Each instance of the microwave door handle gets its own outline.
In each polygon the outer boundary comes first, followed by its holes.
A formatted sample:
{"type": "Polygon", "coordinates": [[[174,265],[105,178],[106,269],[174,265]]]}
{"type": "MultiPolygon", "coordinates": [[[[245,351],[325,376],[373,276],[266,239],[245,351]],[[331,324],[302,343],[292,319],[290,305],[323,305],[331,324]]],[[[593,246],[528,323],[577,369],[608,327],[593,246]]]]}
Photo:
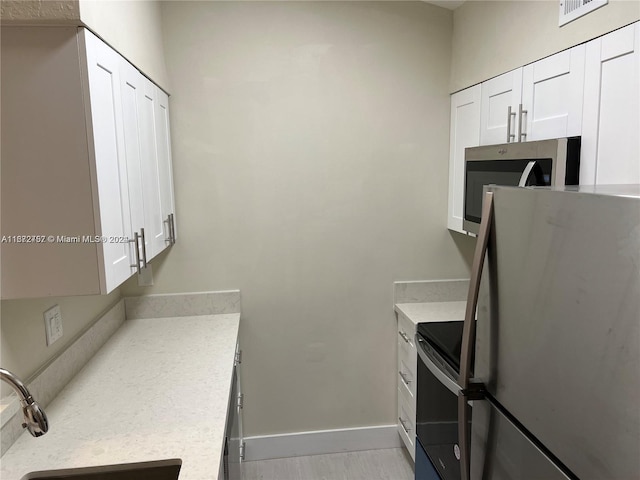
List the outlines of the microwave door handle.
{"type": "MultiPolygon", "coordinates": [[[[437,378],[439,382],[455,395],[459,395],[460,387],[453,378],[449,377],[444,371],[440,369],[432,359],[430,354],[425,350],[424,346],[425,340],[417,336],[416,339],[419,347],[417,350],[421,360],[432,374],[437,378]]],[[[444,360],[439,358],[438,360],[444,362],[444,360]]],[[[433,356],[438,356],[434,352],[433,356]]]]}
{"type": "Polygon", "coordinates": [[[461,353],[460,372],[460,385],[462,389],[458,398],[458,423],[461,475],[461,480],[470,480],[470,434],[469,421],[470,413],[468,403],[468,391],[470,384],[472,351],[474,347],[475,333],[475,317],[484,262],[487,251],[494,211],[493,206],[493,192],[485,192],[480,227],[473,261],[464,322],[461,353]]]}
{"type": "Polygon", "coordinates": [[[536,165],[538,163],[535,161],[529,161],[522,174],[518,184],[519,187],[525,187],[528,179],[531,173],[531,172],[536,165]]]}

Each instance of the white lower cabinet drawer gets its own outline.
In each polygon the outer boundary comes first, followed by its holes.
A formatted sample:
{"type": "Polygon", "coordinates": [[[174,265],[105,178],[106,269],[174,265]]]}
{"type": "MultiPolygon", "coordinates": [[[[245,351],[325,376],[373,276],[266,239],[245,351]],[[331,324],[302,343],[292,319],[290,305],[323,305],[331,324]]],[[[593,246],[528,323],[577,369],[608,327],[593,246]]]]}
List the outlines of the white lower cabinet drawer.
{"type": "Polygon", "coordinates": [[[416,406],[416,397],[415,393],[416,389],[416,376],[414,371],[407,366],[404,360],[399,360],[398,369],[398,390],[399,394],[398,401],[404,400],[407,405],[414,410],[416,406]]]}
{"type": "Polygon", "coordinates": [[[414,339],[415,333],[415,325],[412,330],[403,325],[400,318],[398,320],[398,337],[397,341],[398,351],[398,387],[408,389],[411,397],[415,397],[416,391],[417,357],[417,352],[414,339]]]}
{"type": "Polygon", "coordinates": [[[410,454],[411,458],[415,460],[415,441],[416,437],[415,430],[415,420],[416,418],[415,409],[408,405],[399,389],[398,394],[398,422],[397,429],[399,434],[410,454]]]}

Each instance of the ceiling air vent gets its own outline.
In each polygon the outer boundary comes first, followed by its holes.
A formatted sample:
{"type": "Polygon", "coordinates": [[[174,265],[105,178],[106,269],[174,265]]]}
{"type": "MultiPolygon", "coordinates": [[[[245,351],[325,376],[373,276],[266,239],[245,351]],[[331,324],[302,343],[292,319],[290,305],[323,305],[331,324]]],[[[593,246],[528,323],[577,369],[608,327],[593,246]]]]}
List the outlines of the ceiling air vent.
{"type": "Polygon", "coordinates": [[[560,0],[559,5],[559,26],[562,26],[594,10],[607,4],[609,0],[560,0]]]}

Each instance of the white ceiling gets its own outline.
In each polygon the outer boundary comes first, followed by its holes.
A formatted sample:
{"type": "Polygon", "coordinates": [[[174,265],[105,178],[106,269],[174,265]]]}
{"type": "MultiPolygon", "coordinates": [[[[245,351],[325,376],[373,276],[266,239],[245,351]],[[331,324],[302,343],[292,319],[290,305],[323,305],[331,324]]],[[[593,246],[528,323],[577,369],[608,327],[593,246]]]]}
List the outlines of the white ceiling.
{"type": "Polygon", "coordinates": [[[442,7],[452,10],[453,10],[463,4],[465,0],[422,0],[428,3],[429,3],[442,7]]]}

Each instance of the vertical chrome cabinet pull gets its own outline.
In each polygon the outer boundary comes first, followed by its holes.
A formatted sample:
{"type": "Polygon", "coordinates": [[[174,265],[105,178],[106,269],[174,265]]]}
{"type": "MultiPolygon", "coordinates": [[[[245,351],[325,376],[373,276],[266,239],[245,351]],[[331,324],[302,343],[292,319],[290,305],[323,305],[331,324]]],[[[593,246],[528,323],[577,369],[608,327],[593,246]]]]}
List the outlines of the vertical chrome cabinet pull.
{"type": "Polygon", "coordinates": [[[172,212],[169,216],[171,228],[171,234],[172,244],[175,244],[176,242],[175,227],[175,220],[174,215],[172,212]]]}
{"type": "Polygon", "coordinates": [[[518,123],[519,139],[520,142],[525,141],[527,136],[526,132],[523,132],[523,127],[522,129],[523,121],[523,116],[527,114],[528,112],[527,110],[523,110],[523,108],[522,104],[519,104],[519,119],[518,123]]]}
{"type": "Polygon", "coordinates": [[[144,268],[148,267],[147,266],[146,242],[146,241],[144,228],[141,228],[141,234],[140,234],[142,245],[141,244],[142,252],[142,263],[144,268]]]}
{"type": "Polygon", "coordinates": [[[507,134],[507,138],[506,142],[509,143],[513,140],[515,141],[515,133],[511,134],[512,120],[512,116],[513,116],[515,120],[515,112],[512,112],[512,108],[510,105],[508,108],[508,113],[507,134]]]}
{"type": "Polygon", "coordinates": [[[134,243],[135,253],[135,264],[129,265],[132,267],[136,267],[138,275],[139,274],[141,273],[140,260],[139,241],[139,237],[140,239],[138,232],[134,232],[134,238],[133,240],[129,240],[130,243],[134,243]]]}
{"type": "Polygon", "coordinates": [[[460,454],[461,480],[470,480],[470,463],[469,440],[470,436],[469,421],[469,407],[467,403],[468,399],[466,393],[469,387],[472,352],[474,347],[473,341],[475,337],[475,316],[483,267],[486,254],[493,216],[493,192],[486,192],[484,196],[481,221],[472,267],[463,330],[459,379],[462,390],[458,398],[458,425],[460,454]]]}
{"type": "Polygon", "coordinates": [[[175,244],[175,233],[174,214],[169,214],[167,218],[168,219],[163,222],[168,224],[167,225],[169,233],[169,234],[168,238],[165,238],[165,241],[169,242],[170,246],[171,245],[175,244]]]}
{"type": "Polygon", "coordinates": [[[410,343],[409,337],[407,335],[404,331],[399,331],[398,333],[403,339],[406,343],[410,343]]]}
{"type": "Polygon", "coordinates": [[[163,223],[167,224],[168,235],[169,236],[165,237],[165,241],[172,245],[173,243],[172,235],[171,230],[171,217],[169,213],[166,220],[165,219],[163,223]]]}

